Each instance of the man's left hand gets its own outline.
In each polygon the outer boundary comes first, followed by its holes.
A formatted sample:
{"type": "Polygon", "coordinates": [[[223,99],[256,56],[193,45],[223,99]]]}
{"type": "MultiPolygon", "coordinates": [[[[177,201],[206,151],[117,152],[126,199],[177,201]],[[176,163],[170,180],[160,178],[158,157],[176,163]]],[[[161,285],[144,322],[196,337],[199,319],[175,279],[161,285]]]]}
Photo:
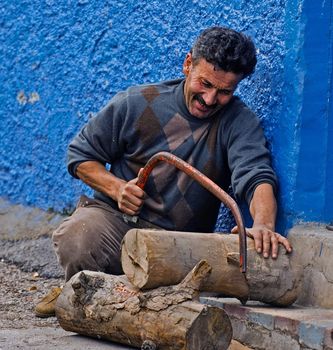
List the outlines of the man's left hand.
{"type": "MultiPolygon", "coordinates": [[[[271,253],[272,258],[277,258],[279,249],[279,245],[282,244],[288,253],[292,253],[292,247],[288,239],[284,237],[278,233],[271,230],[263,225],[255,226],[251,228],[246,229],[247,236],[254,239],[255,248],[258,253],[262,253],[264,258],[268,258],[271,253]]],[[[238,233],[238,228],[237,226],[232,229],[231,233],[238,233]]]]}

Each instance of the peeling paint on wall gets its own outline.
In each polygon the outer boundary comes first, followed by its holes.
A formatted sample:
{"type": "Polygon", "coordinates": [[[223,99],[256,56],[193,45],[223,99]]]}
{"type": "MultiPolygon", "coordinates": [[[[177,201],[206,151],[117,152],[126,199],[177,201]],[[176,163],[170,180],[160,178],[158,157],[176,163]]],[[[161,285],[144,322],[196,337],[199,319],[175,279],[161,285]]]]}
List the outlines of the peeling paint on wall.
{"type": "Polygon", "coordinates": [[[37,92],[33,92],[28,95],[27,96],[23,90],[22,90],[18,92],[16,99],[20,105],[24,105],[28,103],[33,104],[39,101],[40,99],[40,97],[38,93],[37,92]]]}

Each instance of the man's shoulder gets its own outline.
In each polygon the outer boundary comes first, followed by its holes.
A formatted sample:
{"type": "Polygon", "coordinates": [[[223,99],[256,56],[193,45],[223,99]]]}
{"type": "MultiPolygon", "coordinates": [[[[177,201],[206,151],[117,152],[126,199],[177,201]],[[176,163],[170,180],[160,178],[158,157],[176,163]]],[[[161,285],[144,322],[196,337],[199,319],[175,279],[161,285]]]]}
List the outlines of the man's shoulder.
{"type": "Polygon", "coordinates": [[[228,105],[223,114],[224,114],[226,120],[229,120],[234,123],[236,122],[245,121],[245,122],[256,121],[259,119],[255,112],[239,97],[238,96],[234,96],[232,100],[228,105]]]}
{"type": "Polygon", "coordinates": [[[148,100],[156,98],[158,95],[166,93],[173,92],[183,81],[183,79],[174,79],[172,80],[168,80],[157,82],[131,86],[124,91],[124,94],[129,98],[134,98],[139,96],[143,96],[148,100]]]}
{"type": "Polygon", "coordinates": [[[110,110],[116,111],[123,114],[130,108],[133,112],[136,109],[141,110],[143,105],[144,107],[147,103],[151,103],[156,98],[160,96],[169,96],[175,92],[181,85],[184,80],[182,79],[173,79],[175,80],[170,80],[153,83],[137,85],[133,85],[124,90],[120,91],[114,95],[104,107],[101,112],[108,114],[110,110]]]}
{"type": "Polygon", "coordinates": [[[249,113],[254,114],[254,113],[250,108],[240,97],[235,95],[229,104],[229,108],[230,110],[235,112],[236,111],[240,113],[244,112],[245,113],[249,113]]]}

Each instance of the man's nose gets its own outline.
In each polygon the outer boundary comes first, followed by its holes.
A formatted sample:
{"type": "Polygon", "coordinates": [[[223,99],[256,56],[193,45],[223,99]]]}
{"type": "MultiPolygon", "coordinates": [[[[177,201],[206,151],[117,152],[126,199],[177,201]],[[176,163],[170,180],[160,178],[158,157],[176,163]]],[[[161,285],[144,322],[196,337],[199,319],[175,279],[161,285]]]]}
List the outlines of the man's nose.
{"type": "Polygon", "coordinates": [[[217,91],[214,90],[216,89],[211,89],[205,93],[203,97],[205,102],[207,106],[215,105],[217,101],[217,91]]]}

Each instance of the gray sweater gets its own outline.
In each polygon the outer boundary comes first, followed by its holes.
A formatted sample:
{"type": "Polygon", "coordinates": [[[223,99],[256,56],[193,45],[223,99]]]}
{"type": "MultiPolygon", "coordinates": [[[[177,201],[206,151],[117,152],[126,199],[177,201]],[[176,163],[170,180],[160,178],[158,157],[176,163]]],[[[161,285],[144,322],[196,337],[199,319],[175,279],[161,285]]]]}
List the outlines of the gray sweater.
{"type": "MultiPolygon", "coordinates": [[[[245,200],[250,203],[255,187],[261,183],[269,183],[276,187],[276,177],[270,165],[270,156],[259,120],[251,110],[237,97],[233,97],[230,103],[214,115],[206,119],[198,119],[190,114],[185,104],[183,91],[184,81],[179,79],[156,84],[132,87],[114,96],[106,107],[87,123],[70,144],[68,152],[68,169],[71,175],[76,177],[76,168],[82,162],[89,160],[96,160],[104,164],[111,164],[111,170],[114,175],[127,181],[136,177],[140,168],[144,166],[150,157],[161,151],[170,152],[189,163],[207,176],[226,191],[231,183],[236,200],[245,200]]],[[[194,180],[167,163],[159,163],[151,174],[145,187],[148,196],[139,216],[165,229],[204,232],[213,232],[220,204],[218,200],[194,180]]],[[[116,209],[118,205],[110,198],[99,192],[95,192],[95,197],[108,203],[116,209]]]]}

